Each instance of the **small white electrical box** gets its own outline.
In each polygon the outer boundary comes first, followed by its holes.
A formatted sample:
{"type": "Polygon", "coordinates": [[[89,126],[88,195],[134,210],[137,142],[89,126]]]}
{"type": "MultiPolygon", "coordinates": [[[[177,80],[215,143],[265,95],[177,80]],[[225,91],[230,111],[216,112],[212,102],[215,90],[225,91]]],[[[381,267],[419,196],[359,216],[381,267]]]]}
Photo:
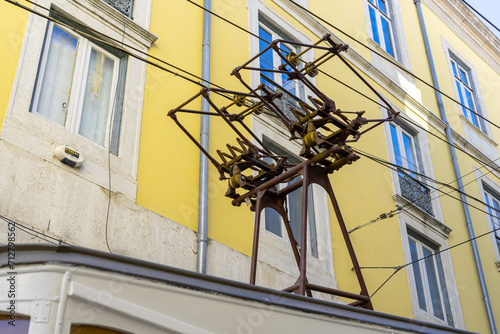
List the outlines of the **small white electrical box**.
{"type": "Polygon", "coordinates": [[[84,159],[82,155],[76,150],[68,146],[62,145],[64,146],[59,146],[55,148],[54,152],[57,158],[62,162],[72,167],[80,167],[84,161],[84,159]]]}

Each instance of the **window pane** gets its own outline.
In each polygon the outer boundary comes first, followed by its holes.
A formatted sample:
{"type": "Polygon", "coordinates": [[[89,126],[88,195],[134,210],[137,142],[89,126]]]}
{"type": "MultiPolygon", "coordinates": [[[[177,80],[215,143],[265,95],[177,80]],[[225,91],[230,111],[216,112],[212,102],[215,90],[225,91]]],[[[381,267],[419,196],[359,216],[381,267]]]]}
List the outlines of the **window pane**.
{"type": "Polygon", "coordinates": [[[471,116],[471,120],[476,127],[479,127],[478,122],[477,115],[473,112],[471,111],[474,111],[474,107],[473,105],[471,92],[467,89],[465,89],[465,93],[467,101],[467,105],[470,110],[469,111],[471,116]]]}
{"type": "MultiPolygon", "coordinates": [[[[443,320],[444,320],[444,317],[440,292],[440,287],[438,284],[438,280],[437,278],[435,260],[433,256],[424,260],[426,270],[427,274],[427,280],[430,292],[430,295],[432,300],[433,312],[435,316],[443,320]]],[[[423,252],[424,258],[433,254],[429,249],[423,247],[423,252]]]]}
{"type": "MultiPolygon", "coordinates": [[[[419,261],[412,264],[416,286],[418,298],[419,306],[422,310],[427,310],[423,285],[422,278],[419,261]]],[[[411,256],[412,261],[416,261],[418,258],[417,247],[415,241],[409,238],[409,245],[411,256]]]]}
{"type": "MultiPolygon", "coordinates": [[[[301,231],[301,224],[302,202],[302,187],[288,194],[288,205],[289,217],[293,236],[300,247],[301,241],[301,237],[300,239],[301,231]]],[[[300,180],[302,178],[298,177],[287,184],[289,185],[300,180]]]]}
{"type": "Polygon", "coordinates": [[[399,146],[398,135],[396,128],[392,124],[390,125],[391,131],[391,135],[394,153],[395,154],[396,164],[401,167],[403,167],[401,151],[399,146]]]}
{"type": "MultiPolygon", "coordinates": [[[[295,95],[295,84],[293,80],[289,80],[288,75],[284,74],[282,74],[282,87],[291,93],[295,95]]],[[[285,46],[286,45],[280,44],[280,50],[281,54],[285,57],[290,51],[290,49],[285,46]]],[[[284,64],[285,62],[284,60],[280,58],[281,60],[281,64],[284,64]]]]}
{"type": "Polygon", "coordinates": [[[107,126],[111,100],[114,69],[115,62],[101,52],[92,49],[91,53],[89,66],[86,81],[79,133],[84,136],[101,145],[105,144],[107,126]]]}
{"type": "Polygon", "coordinates": [[[460,75],[461,79],[465,86],[469,87],[469,85],[466,74],[463,70],[460,70],[460,75]]]}
{"type": "MultiPolygon", "coordinates": [[[[294,238],[299,246],[301,246],[301,225],[302,203],[302,187],[288,194],[288,209],[291,228],[294,238]]],[[[309,188],[308,195],[308,222],[310,234],[309,246],[313,256],[317,257],[318,255],[317,247],[316,224],[315,225],[314,206],[312,188],[309,188]]],[[[300,176],[288,183],[289,185],[302,179],[300,176]]]]}
{"type": "Polygon", "coordinates": [[[378,30],[377,21],[375,10],[373,7],[369,6],[369,10],[371,26],[372,30],[373,38],[376,43],[380,45],[381,44],[378,30]]]}
{"type": "Polygon", "coordinates": [[[51,39],[48,46],[48,50],[45,68],[43,74],[43,78],[39,85],[40,89],[38,103],[36,111],[56,123],[64,126],[66,122],[67,110],[69,103],[77,52],[78,40],[58,27],[53,26],[51,39]]]}
{"type": "Polygon", "coordinates": [[[271,208],[266,208],[264,209],[265,221],[265,226],[266,230],[278,236],[282,237],[281,220],[279,213],[275,210],[271,208]]]}
{"type": "Polygon", "coordinates": [[[385,1],[381,0],[378,0],[378,4],[379,8],[380,11],[387,15],[387,10],[385,1]]]}
{"type": "Polygon", "coordinates": [[[416,168],[415,164],[414,157],[413,149],[410,137],[404,133],[402,134],[403,138],[403,141],[405,149],[405,158],[408,165],[408,169],[412,170],[412,171],[416,172],[416,168]]]}
{"type": "Polygon", "coordinates": [[[454,62],[452,60],[452,66],[453,72],[456,77],[458,77],[458,74],[456,66],[454,62]]]}
{"type": "Polygon", "coordinates": [[[385,19],[382,17],[381,16],[381,20],[383,32],[385,47],[386,52],[390,54],[392,56],[394,56],[393,51],[390,34],[390,29],[389,22],[385,19]]]}
{"type": "Polygon", "coordinates": [[[314,211],[315,211],[315,206],[313,196],[313,192],[312,185],[309,186],[308,197],[308,222],[310,234],[310,248],[312,256],[318,258],[317,233],[316,235],[316,223],[314,211]]]}
{"type": "MultiPolygon", "coordinates": [[[[459,96],[460,101],[462,105],[465,105],[464,96],[463,98],[462,88],[460,83],[457,79],[456,83],[457,89],[459,96]]],[[[464,107],[462,107],[462,111],[463,113],[467,118],[468,112],[467,114],[467,109],[464,107]]]]}
{"type": "MultiPolygon", "coordinates": [[[[261,55],[259,59],[260,61],[260,68],[267,69],[273,69],[273,54],[272,49],[268,49],[266,52],[261,55]]],[[[266,48],[267,48],[272,40],[272,36],[266,31],[259,26],[259,35],[262,39],[259,40],[259,52],[262,52],[266,48]]],[[[273,80],[273,75],[271,72],[267,72],[263,71],[262,74],[273,80]]],[[[270,87],[273,87],[266,81],[262,79],[262,82],[270,87]]]]}

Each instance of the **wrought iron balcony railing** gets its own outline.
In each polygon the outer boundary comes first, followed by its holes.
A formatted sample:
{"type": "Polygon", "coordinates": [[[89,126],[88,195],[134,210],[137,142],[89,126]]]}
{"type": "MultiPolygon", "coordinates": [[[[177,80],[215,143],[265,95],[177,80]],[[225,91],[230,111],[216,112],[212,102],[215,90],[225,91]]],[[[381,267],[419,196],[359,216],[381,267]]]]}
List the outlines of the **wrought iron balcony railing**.
{"type": "Polygon", "coordinates": [[[398,174],[399,176],[399,182],[401,191],[401,195],[406,199],[430,215],[434,216],[432,206],[431,204],[430,189],[422,183],[400,169],[399,170],[398,174]]]}
{"type": "Polygon", "coordinates": [[[108,4],[120,12],[124,15],[130,18],[132,18],[133,0],[101,0],[104,2],[108,4]]]}
{"type": "Polygon", "coordinates": [[[303,102],[300,98],[295,95],[291,93],[275,82],[264,75],[261,75],[261,79],[264,84],[275,91],[282,93],[282,96],[274,101],[283,113],[291,120],[295,121],[296,117],[290,109],[295,109],[303,112],[299,102],[303,102]]]}

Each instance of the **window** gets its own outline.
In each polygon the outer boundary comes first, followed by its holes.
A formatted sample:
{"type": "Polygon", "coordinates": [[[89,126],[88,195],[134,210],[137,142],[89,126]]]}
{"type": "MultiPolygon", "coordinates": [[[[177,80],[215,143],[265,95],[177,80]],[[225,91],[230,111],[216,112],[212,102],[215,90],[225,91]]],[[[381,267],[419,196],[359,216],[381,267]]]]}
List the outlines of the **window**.
{"type": "Polygon", "coordinates": [[[372,35],[373,40],[385,50],[389,54],[396,59],[396,57],[394,38],[394,30],[392,26],[391,9],[389,0],[368,0],[368,5],[369,17],[372,35]]]}
{"type": "MultiPolygon", "coordinates": [[[[302,94],[300,93],[301,89],[298,84],[297,80],[290,80],[287,75],[265,71],[261,71],[261,82],[274,90],[278,86],[282,87],[289,93],[300,97],[302,94]]],[[[271,49],[269,49],[259,58],[260,68],[267,70],[277,70],[279,66],[285,62],[278,54],[271,49]]],[[[277,39],[287,39],[282,36],[261,22],[259,22],[259,37],[262,38],[259,42],[259,52],[261,52],[268,47],[270,42],[277,39]]],[[[289,52],[293,52],[298,54],[298,50],[289,45],[283,43],[279,43],[278,46],[282,55],[286,57],[289,52]]]]}
{"type": "MultiPolygon", "coordinates": [[[[288,217],[294,238],[298,245],[300,246],[301,242],[301,226],[302,204],[302,187],[288,194],[287,199],[286,208],[288,213],[288,217]]],[[[308,226],[310,238],[309,243],[309,247],[312,256],[318,258],[318,251],[316,227],[315,204],[315,196],[314,187],[310,186],[308,194],[308,226]]],[[[282,217],[273,209],[265,207],[264,212],[265,226],[266,230],[280,237],[285,236],[282,228],[282,217]]],[[[263,141],[278,155],[288,155],[290,162],[298,163],[302,162],[297,158],[293,157],[291,153],[281,149],[265,140],[263,141]]],[[[301,177],[297,177],[286,184],[289,185],[301,179],[301,177]]]]}
{"type": "Polygon", "coordinates": [[[417,137],[403,127],[394,122],[390,124],[390,130],[392,149],[396,165],[405,169],[398,169],[399,185],[402,196],[427,213],[433,216],[430,194],[430,190],[416,173],[420,174],[424,174],[419,154],[417,137]]]}
{"type": "Polygon", "coordinates": [[[479,108],[477,106],[470,70],[469,70],[459,62],[453,58],[451,58],[451,63],[453,72],[453,76],[457,91],[460,102],[463,106],[461,106],[462,112],[465,117],[470,121],[478,128],[485,133],[485,128],[483,122],[478,116],[479,112],[479,108]]]}
{"type": "Polygon", "coordinates": [[[37,76],[31,107],[31,111],[65,128],[69,131],[81,135],[102,146],[107,147],[112,124],[114,120],[112,151],[116,155],[119,129],[117,122],[121,116],[122,101],[117,101],[117,96],[123,96],[124,82],[126,63],[126,57],[118,58],[121,54],[109,47],[99,45],[50,21],[48,25],[37,76]]]}
{"type": "Polygon", "coordinates": [[[421,237],[416,233],[408,229],[408,240],[412,264],[413,277],[418,298],[418,306],[420,310],[431,316],[444,321],[451,326],[453,326],[453,320],[451,315],[451,311],[440,254],[435,254],[440,248],[431,242],[421,237]],[[419,261],[416,260],[423,259],[419,261]]]}
{"type": "Polygon", "coordinates": [[[485,190],[485,199],[488,206],[488,211],[490,215],[489,218],[491,222],[491,229],[496,231],[494,233],[495,242],[500,254],[500,230],[498,230],[500,227],[500,203],[499,196],[488,190],[485,190]]]}

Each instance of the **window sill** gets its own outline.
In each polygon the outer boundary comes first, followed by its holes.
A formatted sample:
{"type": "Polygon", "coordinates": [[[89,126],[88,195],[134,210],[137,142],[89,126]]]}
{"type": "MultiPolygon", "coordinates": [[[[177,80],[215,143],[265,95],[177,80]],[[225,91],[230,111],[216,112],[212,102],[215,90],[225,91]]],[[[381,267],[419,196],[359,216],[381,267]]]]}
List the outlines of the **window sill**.
{"type": "Polygon", "coordinates": [[[371,38],[368,38],[368,43],[371,48],[376,50],[379,53],[393,62],[394,62],[396,66],[401,65],[402,65],[395,57],[391,55],[385,50],[375,41],[371,38]]]}
{"type": "Polygon", "coordinates": [[[423,210],[413,204],[402,196],[398,194],[394,194],[392,197],[396,205],[405,207],[404,212],[416,220],[422,222],[426,226],[432,229],[441,235],[443,237],[447,239],[452,229],[423,210]]]}
{"type": "Polygon", "coordinates": [[[460,114],[459,117],[461,119],[465,135],[466,140],[482,152],[491,159],[495,161],[498,157],[498,153],[497,150],[498,144],[491,138],[474,125],[469,119],[462,114],[460,114]]]}

